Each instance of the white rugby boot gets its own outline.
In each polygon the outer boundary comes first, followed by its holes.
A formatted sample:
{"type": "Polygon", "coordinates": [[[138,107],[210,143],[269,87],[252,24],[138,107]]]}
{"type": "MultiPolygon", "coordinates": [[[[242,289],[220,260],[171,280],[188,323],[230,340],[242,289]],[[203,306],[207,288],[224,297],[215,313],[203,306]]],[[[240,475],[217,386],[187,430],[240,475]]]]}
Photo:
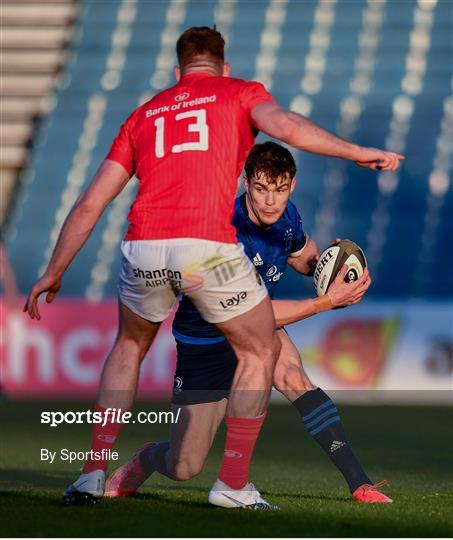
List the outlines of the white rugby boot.
{"type": "Polygon", "coordinates": [[[63,494],[63,502],[67,505],[80,505],[95,504],[99,503],[104,494],[105,480],[105,472],[102,470],[95,470],[89,473],[82,473],[73,484],[68,487],[63,494]]]}
{"type": "Polygon", "coordinates": [[[278,510],[279,507],[271,504],[262,498],[259,492],[252,483],[248,483],[240,490],[233,489],[219,479],[218,478],[209,494],[208,500],[212,505],[228,508],[246,508],[260,510],[278,510]]]}

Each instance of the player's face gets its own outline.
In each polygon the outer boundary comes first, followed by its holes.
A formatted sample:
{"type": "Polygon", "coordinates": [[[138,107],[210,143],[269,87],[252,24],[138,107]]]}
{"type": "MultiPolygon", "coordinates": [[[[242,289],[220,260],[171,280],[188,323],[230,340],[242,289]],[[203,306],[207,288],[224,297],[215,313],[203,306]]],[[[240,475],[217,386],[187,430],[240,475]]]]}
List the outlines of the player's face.
{"type": "Polygon", "coordinates": [[[247,205],[249,216],[254,223],[262,227],[268,227],[275,223],[281,216],[285,210],[290,196],[294,189],[295,185],[295,179],[291,179],[288,174],[281,177],[275,182],[270,182],[264,173],[250,179],[245,178],[246,196],[247,205]]]}

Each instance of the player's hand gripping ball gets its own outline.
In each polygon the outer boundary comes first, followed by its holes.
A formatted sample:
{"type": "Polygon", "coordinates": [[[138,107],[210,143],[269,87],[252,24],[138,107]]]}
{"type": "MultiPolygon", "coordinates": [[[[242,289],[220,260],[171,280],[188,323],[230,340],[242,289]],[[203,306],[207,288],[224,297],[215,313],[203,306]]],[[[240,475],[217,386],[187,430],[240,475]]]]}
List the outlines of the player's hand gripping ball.
{"type": "Polygon", "coordinates": [[[346,264],[349,268],[345,278],[345,282],[353,282],[362,276],[363,272],[367,265],[366,259],[363,250],[356,244],[349,240],[343,240],[332,245],[321,254],[315,268],[314,275],[314,286],[318,296],[323,296],[328,290],[343,265],[346,264]]]}

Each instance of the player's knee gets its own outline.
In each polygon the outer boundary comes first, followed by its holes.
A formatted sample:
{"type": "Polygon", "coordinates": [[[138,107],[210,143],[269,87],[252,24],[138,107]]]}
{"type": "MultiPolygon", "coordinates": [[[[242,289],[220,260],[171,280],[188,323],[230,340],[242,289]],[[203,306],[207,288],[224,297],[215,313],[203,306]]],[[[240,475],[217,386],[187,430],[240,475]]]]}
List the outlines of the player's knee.
{"type": "Polygon", "coordinates": [[[129,358],[137,358],[141,362],[145,356],[149,349],[150,345],[149,340],[145,338],[138,337],[125,335],[120,333],[116,340],[115,347],[120,348],[124,351],[124,355],[129,358]]]}
{"type": "Polygon", "coordinates": [[[249,340],[243,345],[244,349],[244,352],[256,358],[257,361],[266,361],[271,358],[274,359],[278,358],[282,346],[281,341],[275,330],[274,332],[269,335],[250,336],[249,340]]]}
{"type": "Polygon", "coordinates": [[[247,351],[242,354],[237,354],[238,361],[235,376],[236,380],[240,380],[242,385],[257,385],[258,389],[261,384],[263,388],[272,384],[274,370],[278,358],[281,345],[278,338],[265,348],[259,347],[255,349],[252,347],[247,351]]]}
{"type": "Polygon", "coordinates": [[[203,464],[198,461],[192,460],[183,459],[179,460],[174,464],[172,473],[175,480],[182,481],[187,481],[201,473],[203,468],[203,464]]]}
{"type": "Polygon", "coordinates": [[[238,361],[235,375],[236,379],[239,379],[246,384],[263,380],[268,381],[268,385],[272,380],[275,363],[274,365],[271,357],[266,359],[254,356],[250,357],[246,357],[238,361]]]}
{"type": "Polygon", "coordinates": [[[268,368],[273,370],[280,353],[282,345],[280,340],[275,333],[271,341],[267,340],[255,344],[251,343],[248,345],[249,350],[244,351],[242,357],[238,354],[238,359],[239,363],[245,363],[248,365],[261,366],[264,368],[268,368]]]}

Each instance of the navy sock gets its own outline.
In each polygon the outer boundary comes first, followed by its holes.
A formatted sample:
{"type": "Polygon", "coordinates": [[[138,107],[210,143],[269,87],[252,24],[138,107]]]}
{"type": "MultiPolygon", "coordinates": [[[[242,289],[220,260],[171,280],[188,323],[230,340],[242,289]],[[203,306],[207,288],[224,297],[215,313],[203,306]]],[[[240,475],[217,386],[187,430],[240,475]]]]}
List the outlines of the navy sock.
{"type": "Polygon", "coordinates": [[[327,394],[322,389],[318,388],[305,393],[293,402],[300,414],[302,420],[310,435],[323,449],[329,458],[341,472],[348,484],[350,491],[354,492],[360,485],[372,483],[354,454],[347,439],[337,408],[327,394]]]}
{"type": "Polygon", "coordinates": [[[167,441],[163,441],[158,443],[147,450],[141,454],[140,459],[142,464],[146,471],[150,474],[156,471],[166,475],[165,456],[171,444],[167,441]]]}

